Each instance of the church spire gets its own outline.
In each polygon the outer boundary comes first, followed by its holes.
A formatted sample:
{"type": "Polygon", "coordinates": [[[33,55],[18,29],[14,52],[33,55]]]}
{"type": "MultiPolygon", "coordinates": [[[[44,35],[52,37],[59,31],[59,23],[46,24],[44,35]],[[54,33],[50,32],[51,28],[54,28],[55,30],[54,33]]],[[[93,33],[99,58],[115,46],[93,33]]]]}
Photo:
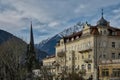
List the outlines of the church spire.
{"type": "Polygon", "coordinates": [[[32,72],[33,69],[36,69],[39,64],[39,62],[36,58],[36,54],[34,46],[34,39],[33,34],[32,23],[31,21],[30,32],[30,42],[27,47],[26,60],[27,70],[28,72],[32,72]]]}
{"type": "Polygon", "coordinates": [[[31,20],[31,24],[30,33],[30,49],[33,50],[34,50],[34,42],[33,31],[32,26],[32,22],[31,20]]]}
{"type": "Polygon", "coordinates": [[[102,18],[103,16],[104,12],[103,14],[103,9],[101,9],[101,14],[102,18]]]}

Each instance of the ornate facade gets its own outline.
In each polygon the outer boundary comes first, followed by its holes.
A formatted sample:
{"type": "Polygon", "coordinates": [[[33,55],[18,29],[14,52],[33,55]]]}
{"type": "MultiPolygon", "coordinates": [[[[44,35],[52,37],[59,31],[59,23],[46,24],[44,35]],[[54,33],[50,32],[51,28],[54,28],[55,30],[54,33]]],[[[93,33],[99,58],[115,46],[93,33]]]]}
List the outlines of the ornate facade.
{"type": "MultiPolygon", "coordinates": [[[[68,73],[75,72],[79,73],[84,71],[87,74],[83,77],[87,79],[92,75],[94,80],[97,80],[99,76],[101,80],[102,79],[105,77],[100,75],[104,75],[104,73],[102,71],[104,68],[110,70],[109,72],[110,75],[106,75],[110,78],[109,79],[111,78],[111,70],[113,70],[113,73],[115,69],[119,70],[120,68],[119,63],[120,58],[116,58],[116,57],[120,56],[120,29],[113,27],[112,27],[108,21],[104,19],[103,14],[102,15],[102,16],[100,20],[99,20],[95,26],[93,26],[89,24],[88,23],[84,24],[83,29],[79,32],[74,33],[71,35],[63,37],[57,44],[56,47],[56,63],[58,64],[56,68],[56,75],[58,75],[58,76],[64,73],[64,72],[68,73]],[[102,64],[103,61],[107,62],[107,60],[115,60],[112,64],[110,63],[102,64]],[[118,64],[114,64],[117,60],[118,64]],[[109,65],[113,66],[112,69],[109,65]],[[118,65],[119,67],[117,67],[118,65]]],[[[113,76],[112,78],[114,78],[113,76]]]]}

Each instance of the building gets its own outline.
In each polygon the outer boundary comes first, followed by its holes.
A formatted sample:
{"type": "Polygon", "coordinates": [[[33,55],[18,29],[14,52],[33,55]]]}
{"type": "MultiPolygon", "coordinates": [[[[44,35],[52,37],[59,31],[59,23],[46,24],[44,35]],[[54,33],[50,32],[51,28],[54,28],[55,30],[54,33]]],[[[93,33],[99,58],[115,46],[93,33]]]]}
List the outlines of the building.
{"type": "Polygon", "coordinates": [[[48,71],[46,72],[47,74],[45,75],[52,76],[50,77],[55,78],[55,72],[56,72],[55,68],[55,64],[56,58],[55,60],[55,55],[51,55],[53,56],[49,56],[43,59],[43,63],[44,71],[48,71]]]}
{"type": "Polygon", "coordinates": [[[94,26],[91,25],[86,22],[83,27],[83,29],[79,32],[73,33],[72,35],[66,36],[65,36],[57,43],[56,48],[56,65],[57,63],[56,70],[56,75],[58,75],[58,76],[64,73],[66,73],[65,74],[74,72],[78,73],[80,72],[84,72],[87,74],[83,77],[87,79],[91,76],[93,76],[93,79],[96,80],[97,80],[99,76],[100,76],[100,79],[102,79],[105,77],[100,75],[102,75],[107,75],[108,78],[109,77],[112,75],[108,75],[108,74],[113,73],[115,73],[116,75],[117,72],[115,72],[117,68],[117,71],[119,72],[120,67],[118,63],[120,58],[115,58],[120,56],[120,29],[113,27],[112,27],[108,21],[104,19],[103,15],[103,11],[100,20],[98,20],[96,25],[94,26]],[[112,61],[112,63],[102,64],[102,62],[107,62],[108,60],[112,61]],[[108,71],[107,74],[106,73],[104,74],[102,71],[104,70],[108,70],[108,71]],[[115,67],[110,67],[110,66],[114,66],[115,67]],[[116,63],[117,61],[117,65],[116,63]],[[111,72],[112,70],[113,72],[111,72]]]}
{"type": "MultiPolygon", "coordinates": [[[[109,60],[102,60],[101,64],[99,66],[99,71],[100,69],[99,74],[100,80],[120,80],[120,58],[115,58],[117,59],[109,60]]],[[[118,57],[118,56],[117,55],[117,57],[118,57]]]]}

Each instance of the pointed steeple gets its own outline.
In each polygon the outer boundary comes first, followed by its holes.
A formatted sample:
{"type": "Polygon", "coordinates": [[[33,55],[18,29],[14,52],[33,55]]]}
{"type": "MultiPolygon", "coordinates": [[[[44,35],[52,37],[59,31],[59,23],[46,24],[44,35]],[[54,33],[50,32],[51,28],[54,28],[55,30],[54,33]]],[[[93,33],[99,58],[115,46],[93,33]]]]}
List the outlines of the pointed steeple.
{"type": "Polygon", "coordinates": [[[103,16],[104,12],[103,14],[103,9],[101,9],[101,14],[102,18],[103,16]]]}
{"type": "Polygon", "coordinates": [[[31,22],[30,35],[30,50],[33,50],[34,52],[34,39],[32,26],[32,22],[31,22]]]}
{"type": "Polygon", "coordinates": [[[27,70],[28,72],[32,72],[32,70],[37,68],[39,64],[39,62],[36,57],[36,54],[34,46],[34,39],[33,34],[32,23],[31,21],[30,32],[30,42],[27,47],[26,60],[27,70]]]}

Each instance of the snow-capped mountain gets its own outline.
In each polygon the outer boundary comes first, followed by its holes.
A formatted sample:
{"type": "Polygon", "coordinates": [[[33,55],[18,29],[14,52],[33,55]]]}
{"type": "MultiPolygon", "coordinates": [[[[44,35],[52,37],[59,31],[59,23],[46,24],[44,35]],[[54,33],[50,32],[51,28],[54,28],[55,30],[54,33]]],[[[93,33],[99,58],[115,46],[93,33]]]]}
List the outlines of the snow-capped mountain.
{"type": "Polygon", "coordinates": [[[56,44],[62,37],[63,36],[67,36],[77,32],[81,31],[81,30],[83,27],[83,23],[79,22],[73,26],[69,28],[64,30],[51,38],[49,38],[40,42],[40,43],[35,45],[37,49],[41,49],[39,50],[47,52],[48,56],[51,55],[55,54],[55,48],[56,44]]]}
{"type": "Polygon", "coordinates": [[[48,55],[49,56],[55,54],[55,49],[56,43],[62,38],[58,35],[60,34],[58,34],[56,35],[51,38],[49,38],[40,42],[39,44],[36,44],[36,48],[41,50],[42,51],[46,52],[48,55]]]}

